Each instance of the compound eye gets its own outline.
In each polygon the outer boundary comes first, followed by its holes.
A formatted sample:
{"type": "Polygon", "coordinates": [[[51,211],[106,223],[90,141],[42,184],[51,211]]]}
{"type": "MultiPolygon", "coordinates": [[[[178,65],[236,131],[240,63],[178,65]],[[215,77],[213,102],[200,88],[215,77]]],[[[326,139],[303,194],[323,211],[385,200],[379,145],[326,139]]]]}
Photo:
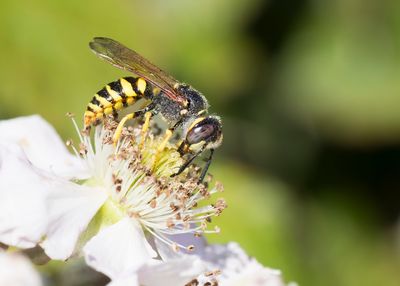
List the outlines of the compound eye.
{"type": "Polygon", "coordinates": [[[205,124],[194,128],[190,130],[189,131],[186,138],[189,145],[198,143],[206,139],[211,136],[214,132],[215,131],[215,127],[211,124],[205,124]]]}

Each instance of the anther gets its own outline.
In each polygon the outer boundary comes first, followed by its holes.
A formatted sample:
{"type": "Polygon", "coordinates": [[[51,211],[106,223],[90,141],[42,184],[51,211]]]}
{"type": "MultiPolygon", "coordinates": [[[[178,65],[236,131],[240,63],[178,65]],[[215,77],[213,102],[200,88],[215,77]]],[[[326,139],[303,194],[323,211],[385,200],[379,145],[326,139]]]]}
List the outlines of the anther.
{"type": "Polygon", "coordinates": [[[157,204],[156,199],[152,199],[150,202],[150,207],[154,209],[155,207],[156,209],[157,204]]]}
{"type": "Polygon", "coordinates": [[[218,181],[215,183],[215,189],[220,192],[223,192],[224,191],[224,187],[222,183],[218,181]]]}
{"type": "Polygon", "coordinates": [[[196,279],[194,279],[184,285],[185,286],[198,286],[199,285],[199,281],[196,279]]]}
{"type": "Polygon", "coordinates": [[[173,219],[168,219],[167,222],[167,227],[170,228],[174,227],[175,225],[172,220],[173,219]]]}

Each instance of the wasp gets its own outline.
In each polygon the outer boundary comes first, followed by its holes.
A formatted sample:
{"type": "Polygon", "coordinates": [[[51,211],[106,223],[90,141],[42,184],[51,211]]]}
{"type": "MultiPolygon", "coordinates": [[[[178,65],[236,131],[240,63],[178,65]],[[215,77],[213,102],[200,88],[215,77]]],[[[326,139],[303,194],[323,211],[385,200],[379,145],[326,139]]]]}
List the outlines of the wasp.
{"type": "Polygon", "coordinates": [[[207,114],[209,106],[206,98],[198,91],[189,85],[178,81],[137,53],[118,42],[109,38],[101,37],[96,37],[88,45],[94,53],[117,68],[131,72],[138,77],[124,77],[108,84],[96,93],[88,105],[84,115],[84,128],[89,129],[91,125],[98,123],[106,115],[111,114],[117,116],[118,111],[137,102],[141,99],[145,99],[148,104],[136,111],[127,115],[120,121],[113,138],[114,142],[118,141],[126,121],[137,117],[144,116],[145,122],[144,126],[148,127],[149,121],[153,115],[160,114],[168,125],[163,141],[158,147],[158,154],[162,151],[172,136],[174,131],[179,128],[182,130],[182,140],[178,147],[178,151],[182,157],[185,157],[186,161],[173,176],[179,175],[200,155],[205,151],[210,150],[198,182],[202,182],[210,166],[215,149],[221,145],[223,137],[221,120],[219,116],[207,114]]]}

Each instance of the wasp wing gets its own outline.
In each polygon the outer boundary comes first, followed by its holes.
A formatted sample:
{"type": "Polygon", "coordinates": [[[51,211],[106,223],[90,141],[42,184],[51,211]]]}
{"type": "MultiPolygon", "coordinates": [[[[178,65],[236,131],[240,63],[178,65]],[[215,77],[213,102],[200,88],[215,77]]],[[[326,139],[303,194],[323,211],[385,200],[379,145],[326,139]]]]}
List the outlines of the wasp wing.
{"type": "Polygon", "coordinates": [[[134,51],[126,47],[117,41],[103,37],[95,37],[89,44],[92,51],[98,56],[118,68],[129,71],[145,79],[162,90],[164,94],[173,100],[182,103],[186,103],[186,99],[175,91],[174,86],[179,82],[143,57],[134,51]]]}

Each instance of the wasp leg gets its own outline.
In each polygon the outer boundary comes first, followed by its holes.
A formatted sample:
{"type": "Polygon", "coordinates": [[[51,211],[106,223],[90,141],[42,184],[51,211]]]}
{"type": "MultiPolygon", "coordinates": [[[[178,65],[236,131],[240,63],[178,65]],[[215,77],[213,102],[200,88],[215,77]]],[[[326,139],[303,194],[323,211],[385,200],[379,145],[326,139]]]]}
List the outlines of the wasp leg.
{"type": "Polygon", "coordinates": [[[126,122],[129,120],[147,113],[154,109],[155,105],[151,104],[142,110],[137,111],[129,114],[123,117],[121,121],[119,123],[117,127],[113,136],[113,144],[116,145],[120,138],[122,133],[122,130],[126,122]]]}
{"type": "Polygon", "coordinates": [[[198,182],[199,184],[203,181],[205,176],[206,176],[208,170],[211,163],[214,152],[214,149],[210,149],[210,154],[208,158],[207,157],[207,161],[203,169],[198,182]]]}
{"type": "Polygon", "coordinates": [[[179,146],[177,151],[178,151],[181,156],[181,158],[184,154],[185,153],[184,150],[187,144],[186,143],[184,139],[179,146]]]}
{"type": "Polygon", "coordinates": [[[192,162],[200,153],[199,151],[198,153],[197,153],[191,157],[181,166],[177,172],[171,175],[171,177],[173,177],[177,176],[183,172],[192,162]]]}
{"type": "Polygon", "coordinates": [[[114,120],[117,120],[118,118],[118,113],[114,108],[113,111],[111,115],[114,120]]]}
{"type": "Polygon", "coordinates": [[[122,130],[125,124],[128,120],[132,119],[137,116],[138,116],[137,112],[133,113],[131,113],[123,117],[121,121],[119,123],[117,127],[113,136],[113,142],[114,146],[116,145],[119,140],[121,136],[122,130]]]}
{"type": "MultiPolygon", "coordinates": [[[[177,172],[171,175],[171,177],[174,177],[182,173],[193,161],[195,159],[204,151],[205,147],[205,145],[204,144],[203,148],[191,157],[181,166],[177,172]]],[[[181,155],[183,155],[182,152],[181,155]]]]}
{"type": "Polygon", "coordinates": [[[140,151],[143,147],[145,142],[145,140],[147,133],[148,127],[149,129],[150,120],[153,114],[153,113],[149,111],[147,112],[146,112],[144,116],[145,118],[144,124],[143,124],[141,132],[141,140],[139,145],[139,149],[140,151]]]}

